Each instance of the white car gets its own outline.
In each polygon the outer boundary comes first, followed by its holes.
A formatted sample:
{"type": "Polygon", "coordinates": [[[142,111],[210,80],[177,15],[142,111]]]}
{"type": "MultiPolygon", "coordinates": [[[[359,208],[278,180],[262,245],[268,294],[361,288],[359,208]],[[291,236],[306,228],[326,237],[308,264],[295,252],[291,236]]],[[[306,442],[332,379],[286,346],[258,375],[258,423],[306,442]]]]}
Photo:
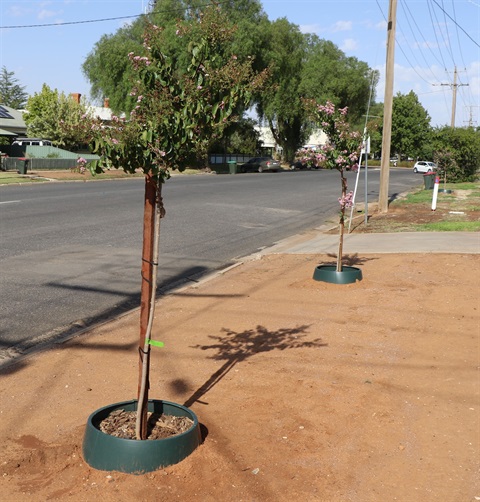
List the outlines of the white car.
{"type": "Polygon", "coordinates": [[[413,170],[414,173],[419,173],[417,172],[424,173],[429,173],[434,171],[437,169],[437,165],[435,163],[426,161],[419,161],[415,163],[413,170]]]}

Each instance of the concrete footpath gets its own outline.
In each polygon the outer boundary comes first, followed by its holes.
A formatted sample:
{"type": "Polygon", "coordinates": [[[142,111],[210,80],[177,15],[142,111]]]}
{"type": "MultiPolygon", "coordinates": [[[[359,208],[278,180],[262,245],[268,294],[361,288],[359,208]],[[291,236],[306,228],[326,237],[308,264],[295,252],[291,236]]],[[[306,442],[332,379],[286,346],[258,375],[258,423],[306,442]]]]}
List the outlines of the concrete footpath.
{"type": "MultiPolygon", "coordinates": [[[[480,253],[480,233],[476,232],[403,232],[401,233],[365,233],[349,234],[344,236],[344,254],[355,253],[461,253],[476,254],[480,253]]],[[[297,254],[329,254],[337,252],[339,237],[335,234],[328,234],[315,230],[306,233],[291,237],[263,251],[262,254],[280,253],[297,254]]]]}

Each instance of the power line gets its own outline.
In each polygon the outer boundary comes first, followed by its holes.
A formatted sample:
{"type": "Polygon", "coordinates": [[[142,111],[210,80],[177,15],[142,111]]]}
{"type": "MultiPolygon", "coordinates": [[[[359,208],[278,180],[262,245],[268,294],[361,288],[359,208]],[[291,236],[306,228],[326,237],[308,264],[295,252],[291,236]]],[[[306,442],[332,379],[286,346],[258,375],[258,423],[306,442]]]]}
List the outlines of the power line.
{"type": "Polygon", "coordinates": [[[452,20],[458,28],[460,28],[467,37],[476,45],[480,48],[480,47],[479,43],[474,40],[461,26],[457,24],[456,20],[451,17],[438,3],[436,0],[430,0],[433,1],[450,19],[451,20],[452,20]]]}
{"type": "MultiPolygon", "coordinates": [[[[439,41],[438,42],[437,31],[435,27],[435,23],[434,20],[432,16],[432,11],[433,9],[431,8],[430,1],[427,0],[427,4],[429,12],[431,22],[433,30],[437,44],[438,49],[440,53],[440,56],[442,60],[445,71],[447,67],[447,66],[443,57],[443,55],[441,49],[441,45],[439,41]]],[[[437,22],[438,25],[438,19],[436,22],[437,22]]]]}
{"type": "Polygon", "coordinates": [[[56,26],[62,26],[83,24],[104,22],[111,21],[117,21],[119,20],[137,18],[142,16],[145,14],[137,14],[135,15],[118,17],[98,19],[94,20],[73,21],[69,22],[49,23],[45,24],[23,25],[1,26],[0,25],[0,29],[13,29],[36,28],[40,28],[56,26]]]}
{"type": "Polygon", "coordinates": [[[452,59],[452,61],[455,65],[455,62],[451,45],[451,41],[449,32],[448,28],[448,24],[446,18],[446,13],[443,6],[444,6],[443,1],[443,0],[442,1],[442,8],[444,16],[445,23],[446,41],[446,45],[447,49],[449,52],[452,59]]]}
{"type": "Polygon", "coordinates": [[[410,17],[415,25],[418,33],[422,36],[425,47],[427,47],[432,55],[437,61],[441,66],[441,62],[433,51],[430,45],[424,37],[423,30],[419,27],[406,2],[401,3],[403,9],[405,13],[405,18],[406,18],[415,41],[417,47],[420,51],[420,53],[424,61],[426,66],[432,75],[435,80],[440,80],[434,73],[432,68],[429,64],[422,49],[421,44],[416,40],[415,33],[411,26],[409,18],[407,15],[407,11],[410,17]]]}
{"type": "Polygon", "coordinates": [[[458,45],[461,58],[464,68],[466,68],[466,67],[463,55],[462,48],[459,37],[458,28],[458,26],[456,22],[456,13],[454,0],[451,0],[452,2],[453,15],[455,19],[456,32],[457,38],[457,43],[458,45]]]}
{"type": "MultiPolygon", "coordinates": [[[[0,26],[0,29],[14,29],[37,28],[52,27],[74,25],[115,21],[127,19],[133,19],[145,16],[145,14],[136,14],[129,16],[125,16],[108,18],[88,20],[64,22],[42,24],[24,25],[0,26]]],[[[166,13],[183,12],[190,9],[181,7],[164,10],[160,9],[155,11],[155,13],[166,13]]],[[[197,6],[200,9],[212,5],[220,5],[230,3],[230,0],[223,0],[214,3],[210,2],[197,6]]]]}

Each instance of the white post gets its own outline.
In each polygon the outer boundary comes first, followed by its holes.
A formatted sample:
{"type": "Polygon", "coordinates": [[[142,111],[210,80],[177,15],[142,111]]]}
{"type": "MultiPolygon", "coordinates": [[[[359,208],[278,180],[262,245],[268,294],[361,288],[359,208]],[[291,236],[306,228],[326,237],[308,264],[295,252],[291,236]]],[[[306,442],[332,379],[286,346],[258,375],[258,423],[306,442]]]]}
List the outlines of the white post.
{"type": "Polygon", "coordinates": [[[438,174],[435,174],[435,182],[434,186],[432,204],[432,208],[431,206],[432,211],[435,211],[436,209],[437,200],[439,187],[440,180],[438,174]]]}

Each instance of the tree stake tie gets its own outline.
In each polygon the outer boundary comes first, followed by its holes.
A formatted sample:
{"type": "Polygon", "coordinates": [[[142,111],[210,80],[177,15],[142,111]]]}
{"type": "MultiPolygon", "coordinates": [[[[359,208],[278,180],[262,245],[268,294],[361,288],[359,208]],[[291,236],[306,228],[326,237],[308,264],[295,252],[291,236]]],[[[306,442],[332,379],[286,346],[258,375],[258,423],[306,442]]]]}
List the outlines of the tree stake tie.
{"type": "Polygon", "coordinates": [[[164,342],[154,340],[150,339],[148,339],[147,343],[152,346],[159,347],[161,348],[164,347],[164,342]]]}

